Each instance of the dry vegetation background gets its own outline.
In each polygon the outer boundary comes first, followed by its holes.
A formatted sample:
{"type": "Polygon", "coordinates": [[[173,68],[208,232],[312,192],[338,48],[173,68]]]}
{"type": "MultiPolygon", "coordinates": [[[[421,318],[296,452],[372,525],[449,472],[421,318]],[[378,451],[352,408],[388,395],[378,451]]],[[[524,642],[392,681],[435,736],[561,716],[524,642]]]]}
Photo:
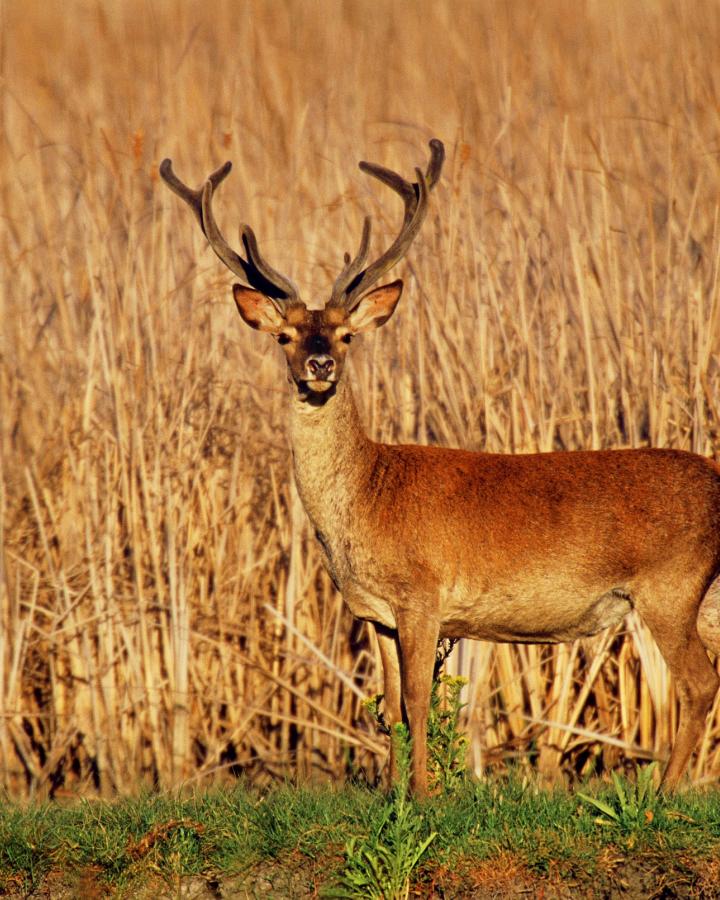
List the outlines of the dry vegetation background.
{"type": "MultiPolygon", "coordinates": [[[[272,2],[33,2],[6,0],[2,6],[0,305],[0,781],[12,793],[130,790],[153,780],[168,784],[246,772],[256,778],[378,772],[386,745],[360,708],[362,698],[380,688],[371,634],[346,611],[327,578],[291,482],[284,418],[285,377],[279,351],[239,322],[229,297],[232,278],[211,254],[188,210],[157,179],[158,160],[171,155],[180,176],[195,185],[227,157],[236,165],[214,204],[228,238],[242,220],[251,223],[270,262],[297,282],[306,297],[323,300],[346,251],[357,246],[363,213],[374,214],[378,249],[399,224],[398,198],[359,172],[356,160],[368,158],[408,173],[425,159],[430,136],[444,139],[449,158],[423,233],[400,268],[409,288],[393,321],[355,353],[354,373],[370,431],[376,438],[507,451],[655,445],[720,455],[720,303],[718,295],[720,163],[720,6],[714,2],[523,2],[279,0],[272,2]]],[[[619,631],[561,648],[460,644],[450,670],[470,676],[467,710],[473,765],[518,763],[576,772],[666,754],[677,716],[673,689],[653,642],[632,619],[619,631]]],[[[720,715],[716,705],[691,774],[699,782],[720,772],[720,715]]]]}

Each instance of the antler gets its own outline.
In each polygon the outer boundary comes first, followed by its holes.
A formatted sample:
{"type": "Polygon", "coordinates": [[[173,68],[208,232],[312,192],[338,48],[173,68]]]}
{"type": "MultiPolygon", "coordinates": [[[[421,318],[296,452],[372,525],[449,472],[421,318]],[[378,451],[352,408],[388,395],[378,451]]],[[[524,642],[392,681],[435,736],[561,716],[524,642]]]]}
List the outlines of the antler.
{"type": "Polygon", "coordinates": [[[185,185],[173,172],[171,159],[162,160],[159,170],[161,176],[171,190],[187,203],[193,211],[204,234],[213,250],[223,263],[234,273],[245,280],[250,285],[272,299],[281,312],[283,306],[300,302],[297,289],[290,280],[273,269],[261,256],[254,232],[248,225],[240,225],[240,236],[248,259],[244,259],[229,246],[216,224],[212,210],[212,199],[214,191],[230,172],[233,164],[229,161],[212,173],[201,188],[194,190],[185,185]]]}
{"type": "Polygon", "coordinates": [[[339,306],[352,310],[362,295],[383,275],[404,256],[418,232],[426,214],[429,192],[438,181],[444,160],[444,146],[440,140],[434,138],[430,143],[431,154],[426,173],[416,168],[417,182],[411,184],[398,174],[381,166],[365,162],[359,164],[362,171],[378,179],[396,191],[403,199],[405,210],[403,222],[400,232],[394,242],[375,262],[363,268],[368,252],[371,228],[371,220],[369,216],[365,218],[360,246],[354,260],[346,253],[344,258],[345,266],[335,282],[328,306],[339,306]]]}

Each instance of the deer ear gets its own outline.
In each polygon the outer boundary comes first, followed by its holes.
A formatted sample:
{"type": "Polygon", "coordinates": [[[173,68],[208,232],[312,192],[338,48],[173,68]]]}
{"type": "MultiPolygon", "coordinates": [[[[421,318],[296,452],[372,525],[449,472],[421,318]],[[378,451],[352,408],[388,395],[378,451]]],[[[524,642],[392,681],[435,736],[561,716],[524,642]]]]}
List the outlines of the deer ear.
{"type": "Polygon", "coordinates": [[[364,295],[347,320],[348,326],[357,332],[367,330],[375,329],[383,325],[392,315],[400,298],[403,287],[403,280],[397,280],[389,284],[379,287],[364,295]]]}
{"type": "Polygon", "coordinates": [[[234,299],[239,312],[244,321],[253,328],[264,332],[275,333],[279,332],[285,323],[284,318],[270,299],[259,291],[234,283],[233,288],[234,299]]]}

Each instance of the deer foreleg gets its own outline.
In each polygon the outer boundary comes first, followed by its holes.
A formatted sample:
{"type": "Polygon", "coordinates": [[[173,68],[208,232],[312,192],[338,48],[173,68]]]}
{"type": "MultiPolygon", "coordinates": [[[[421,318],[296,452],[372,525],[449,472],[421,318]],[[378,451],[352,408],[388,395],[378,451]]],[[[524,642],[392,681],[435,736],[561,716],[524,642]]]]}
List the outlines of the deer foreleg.
{"type": "Polygon", "coordinates": [[[427,725],[433,674],[440,625],[436,622],[413,619],[400,621],[398,631],[401,659],[402,697],[407,717],[412,745],[411,785],[416,796],[423,797],[427,795],[427,725]]]}
{"type": "Polygon", "coordinates": [[[398,775],[394,741],[392,739],[393,726],[402,721],[401,691],[400,660],[397,633],[381,626],[376,626],[376,633],[383,670],[384,686],[384,719],[391,732],[389,767],[389,781],[390,785],[394,784],[397,780],[398,775]]]}

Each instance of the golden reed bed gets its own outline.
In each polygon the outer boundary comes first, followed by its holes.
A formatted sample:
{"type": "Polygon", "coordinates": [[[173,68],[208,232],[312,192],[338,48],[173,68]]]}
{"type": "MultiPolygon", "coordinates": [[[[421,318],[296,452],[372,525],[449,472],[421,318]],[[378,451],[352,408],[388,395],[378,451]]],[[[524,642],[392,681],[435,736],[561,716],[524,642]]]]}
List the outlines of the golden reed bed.
{"type": "MultiPolygon", "coordinates": [[[[393,320],[357,354],[353,373],[370,435],[378,439],[514,452],[646,445],[676,447],[720,457],[720,63],[720,11],[715,3],[611,3],[371,2],[32,4],[11,0],[2,6],[0,386],[0,768],[3,786],[14,793],[130,791],[143,782],[194,783],[243,771],[256,778],[378,772],[387,749],[360,706],[380,685],[372,635],[349,616],[328,580],[289,475],[280,355],[238,323],[225,271],[157,176],[157,163],[167,155],[193,184],[227,158],[235,165],[217,214],[229,237],[239,221],[251,223],[269,260],[311,297],[325,298],[346,250],[355,250],[363,214],[373,214],[379,248],[396,232],[399,206],[354,167],[364,157],[403,171],[432,135],[444,138],[449,158],[423,232],[401,268],[407,291],[393,320]]],[[[677,718],[673,687],[651,638],[632,618],[620,630],[559,648],[464,643],[453,651],[449,670],[470,676],[466,712],[474,767],[513,762],[574,774],[667,753],[677,718]]],[[[720,721],[715,706],[690,774],[699,783],[720,772],[720,721]]]]}

